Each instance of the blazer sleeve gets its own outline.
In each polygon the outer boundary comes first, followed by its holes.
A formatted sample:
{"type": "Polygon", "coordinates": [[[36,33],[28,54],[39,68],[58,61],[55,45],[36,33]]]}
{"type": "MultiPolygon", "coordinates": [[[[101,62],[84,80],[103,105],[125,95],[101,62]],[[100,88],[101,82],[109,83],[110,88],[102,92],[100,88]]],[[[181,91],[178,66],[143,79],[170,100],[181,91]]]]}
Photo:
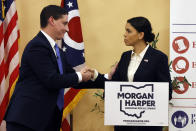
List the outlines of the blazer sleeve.
{"type": "Polygon", "coordinates": [[[161,57],[160,58],[159,56],[157,70],[157,76],[156,74],[157,81],[162,82],[169,82],[169,100],[173,99],[172,98],[172,88],[171,79],[168,63],[168,59],[166,55],[165,54],[161,55],[161,57]]]}
{"type": "Polygon", "coordinates": [[[32,43],[31,45],[26,52],[26,59],[31,68],[34,73],[44,86],[51,89],[55,89],[66,88],[70,86],[74,85],[78,83],[78,78],[76,73],[69,73],[61,75],[59,73],[57,65],[52,61],[51,54],[52,53],[49,48],[42,43],[35,41],[37,42],[32,43]]]}
{"type": "Polygon", "coordinates": [[[125,65],[124,61],[125,63],[126,59],[125,61],[126,53],[125,51],[121,56],[120,60],[117,67],[115,72],[112,77],[112,81],[122,81],[122,78],[127,77],[123,75],[126,75],[126,72],[124,72],[125,65]]]}

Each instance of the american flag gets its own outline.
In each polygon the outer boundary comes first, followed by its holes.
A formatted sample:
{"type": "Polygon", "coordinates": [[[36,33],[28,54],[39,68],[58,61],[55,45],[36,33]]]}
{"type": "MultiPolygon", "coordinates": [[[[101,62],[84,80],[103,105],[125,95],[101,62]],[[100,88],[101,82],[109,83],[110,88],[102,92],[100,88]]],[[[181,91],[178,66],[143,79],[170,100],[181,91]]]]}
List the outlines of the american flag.
{"type": "Polygon", "coordinates": [[[10,97],[13,91],[18,77],[19,71],[19,57],[18,46],[19,34],[18,23],[18,18],[16,9],[15,2],[14,0],[1,0],[0,3],[0,126],[3,119],[9,100],[10,97]]]}
{"type": "MultiPolygon", "coordinates": [[[[77,0],[62,0],[61,5],[63,7],[67,9],[68,13],[68,22],[69,32],[65,34],[64,38],[62,42],[62,48],[66,55],[68,63],[77,71],[79,71],[85,65],[84,52],[84,46],[82,34],[80,19],[78,7],[77,0]]],[[[62,131],[69,131],[71,130],[70,125],[70,120],[69,115],[70,111],[74,108],[84,94],[86,90],[82,89],[78,89],[68,88],[70,89],[65,89],[64,100],[64,107],[62,125],[62,131]]]]}

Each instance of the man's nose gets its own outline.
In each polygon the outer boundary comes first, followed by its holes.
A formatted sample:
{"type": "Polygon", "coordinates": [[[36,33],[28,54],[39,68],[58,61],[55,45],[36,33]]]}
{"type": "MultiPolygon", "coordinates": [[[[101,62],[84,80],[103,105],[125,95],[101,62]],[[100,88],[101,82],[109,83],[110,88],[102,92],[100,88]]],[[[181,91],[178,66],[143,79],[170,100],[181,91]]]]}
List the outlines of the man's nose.
{"type": "Polygon", "coordinates": [[[69,28],[67,24],[65,27],[66,32],[69,32],[69,28]]]}

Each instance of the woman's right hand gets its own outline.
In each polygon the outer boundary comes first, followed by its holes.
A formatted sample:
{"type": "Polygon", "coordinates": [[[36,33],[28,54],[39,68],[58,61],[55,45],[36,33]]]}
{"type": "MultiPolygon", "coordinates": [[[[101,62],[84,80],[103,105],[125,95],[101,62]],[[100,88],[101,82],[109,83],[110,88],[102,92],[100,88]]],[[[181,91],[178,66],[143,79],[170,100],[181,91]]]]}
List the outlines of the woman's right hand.
{"type": "Polygon", "coordinates": [[[111,70],[108,74],[108,79],[111,80],[113,75],[115,72],[118,65],[118,62],[115,63],[115,64],[111,66],[111,70]]]}

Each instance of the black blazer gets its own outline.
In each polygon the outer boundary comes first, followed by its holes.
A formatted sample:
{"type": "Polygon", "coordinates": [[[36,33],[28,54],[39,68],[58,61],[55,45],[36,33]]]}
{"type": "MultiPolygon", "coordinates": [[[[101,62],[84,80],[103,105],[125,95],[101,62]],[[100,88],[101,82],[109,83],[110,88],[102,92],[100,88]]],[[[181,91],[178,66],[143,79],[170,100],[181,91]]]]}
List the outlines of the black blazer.
{"type": "MultiPolygon", "coordinates": [[[[160,51],[155,49],[150,46],[149,46],[138,68],[135,73],[133,81],[136,82],[169,82],[169,99],[173,98],[172,97],[172,90],[171,79],[168,64],[168,59],[166,55],[160,51]]],[[[132,50],[128,51],[123,53],[119,62],[116,70],[113,76],[112,77],[112,81],[128,81],[128,77],[127,72],[128,74],[128,68],[131,58],[132,50]]],[[[98,81],[105,81],[107,80],[103,77],[104,76],[99,74],[98,78],[96,78],[100,80],[98,81]]],[[[103,86],[104,88],[104,82],[100,83],[99,87],[100,86],[103,86]]]]}
{"type": "Polygon", "coordinates": [[[40,32],[29,42],[24,50],[22,58],[21,63],[19,78],[16,84],[14,92],[9,105],[4,119],[9,122],[15,122],[26,126],[35,130],[39,130],[39,131],[43,130],[46,126],[52,115],[56,106],[57,98],[59,89],[63,88],[67,88],[71,86],[75,88],[92,88],[94,87],[92,82],[82,83],[78,84],[78,76],[72,68],[67,62],[63,54],[61,54],[63,66],[63,75],[60,75],[57,62],[56,57],[52,48],[49,42],[45,36],[40,32]]]}
{"type": "MultiPolygon", "coordinates": [[[[171,81],[168,64],[168,59],[166,55],[160,51],[155,49],[150,46],[149,46],[139,66],[134,75],[134,77],[133,81],[136,82],[169,82],[169,99],[173,98],[172,97],[172,90],[171,81]]],[[[113,76],[112,77],[112,81],[128,81],[128,77],[127,72],[128,74],[128,68],[131,58],[132,51],[128,51],[123,53],[119,62],[116,70],[113,76]]],[[[117,131],[133,131],[131,130],[138,131],[142,131],[146,130],[151,131],[162,131],[162,127],[158,127],[150,126],[152,127],[145,126],[141,127],[129,126],[115,126],[114,130],[117,131]]],[[[99,87],[104,87],[104,81],[106,81],[106,80],[103,75],[99,74],[97,79],[101,82],[99,82],[99,87]]]]}

